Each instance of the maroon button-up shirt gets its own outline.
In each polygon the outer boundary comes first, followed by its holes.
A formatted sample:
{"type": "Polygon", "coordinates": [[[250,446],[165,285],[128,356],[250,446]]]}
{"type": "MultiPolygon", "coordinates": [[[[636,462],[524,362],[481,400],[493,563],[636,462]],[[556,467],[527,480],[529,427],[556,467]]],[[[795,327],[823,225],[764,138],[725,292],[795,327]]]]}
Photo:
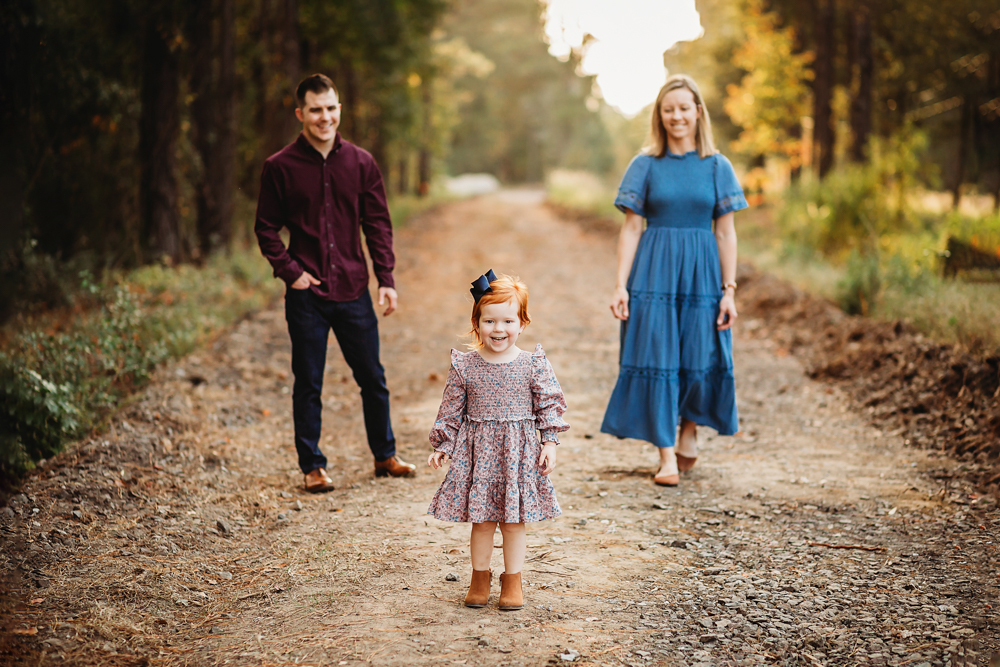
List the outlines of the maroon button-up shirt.
{"type": "Polygon", "coordinates": [[[310,287],[316,295],[331,301],[348,301],[358,298],[368,286],[368,270],[361,244],[362,228],[379,286],[394,287],[393,270],[392,228],[381,172],[370,153],[342,139],[338,132],[332,150],[325,159],[300,133],[298,139],[267,159],[264,164],[254,230],[262,253],[272,266],[274,275],[290,285],[306,271],[322,282],[310,287]],[[290,238],[287,250],[279,235],[282,226],[289,228],[290,238]]]}

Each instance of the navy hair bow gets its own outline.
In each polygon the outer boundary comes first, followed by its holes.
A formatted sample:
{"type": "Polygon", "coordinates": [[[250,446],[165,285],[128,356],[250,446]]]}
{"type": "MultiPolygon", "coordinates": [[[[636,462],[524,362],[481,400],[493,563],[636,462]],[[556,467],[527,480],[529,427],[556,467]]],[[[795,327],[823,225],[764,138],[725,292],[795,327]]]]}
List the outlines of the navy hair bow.
{"type": "Polygon", "coordinates": [[[490,283],[498,279],[497,278],[491,269],[471,283],[472,287],[470,290],[477,304],[485,293],[493,291],[491,290],[490,283]]]}

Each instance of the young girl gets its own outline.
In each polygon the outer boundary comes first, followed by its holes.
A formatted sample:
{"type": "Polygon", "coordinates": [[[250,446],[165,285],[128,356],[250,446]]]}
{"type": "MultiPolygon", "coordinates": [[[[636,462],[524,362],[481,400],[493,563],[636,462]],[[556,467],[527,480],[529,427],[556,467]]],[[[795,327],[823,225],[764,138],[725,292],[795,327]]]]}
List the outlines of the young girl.
{"type": "Polygon", "coordinates": [[[452,458],[448,474],[431,502],[428,512],[440,520],[472,523],[470,547],[473,572],[465,606],[480,608],[488,603],[492,578],[490,564],[494,536],[498,522],[503,536],[504,573],[500,575],[501,587],[499,606],[502,611],[523,608],[521,573],[526,551],[525,523],[554,518],[561,514],[548,474],[556,467],[557,433],[570,427],[561,417],[567,408],[560,386],[540,344],[530,353],[516,347],[517,338],[531,320],[527,312],[528,292],[524,284],[504,274],[498,279],[491,270],[473,283],[472,351],[465,353],[452,350],[450,370],[439,413],[429,437],[434,448],[427,465],[439,469],[446,457],[452,458]]]}

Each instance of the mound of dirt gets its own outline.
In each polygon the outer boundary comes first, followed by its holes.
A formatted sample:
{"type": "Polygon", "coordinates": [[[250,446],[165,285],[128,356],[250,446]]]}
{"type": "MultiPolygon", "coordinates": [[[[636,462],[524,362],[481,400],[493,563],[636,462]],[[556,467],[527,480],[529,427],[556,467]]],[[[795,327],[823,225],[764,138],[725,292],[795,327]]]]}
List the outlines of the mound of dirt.
{"type": "Polygon", "coordinates": [[[944,451],[963,462],[956,471],[943,471],[941,477],[964,476],[984,490],[1000,493],[1000,357],[977,358],[956,347],[936,343],[901,321],[887,323],[846,314],[830,302],[811,295],[746,264],[740,264],[738,277],[742,327],[755,338],[768,338],[804,362],[811,377],[842,385],[858,408],[879,428],[903,436],[911,445],[944,451]]]}

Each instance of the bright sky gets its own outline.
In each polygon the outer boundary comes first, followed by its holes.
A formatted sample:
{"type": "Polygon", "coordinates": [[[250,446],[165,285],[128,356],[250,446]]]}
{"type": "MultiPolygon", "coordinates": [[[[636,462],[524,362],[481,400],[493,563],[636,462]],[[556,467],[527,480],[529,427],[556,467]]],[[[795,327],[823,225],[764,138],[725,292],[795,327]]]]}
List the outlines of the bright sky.
{"type": "Polygon", "coordinates": [[[695,39],[702,31],[694,0],[542,0],[547,6],[546,34],[550,44],[550,54],[565,59],[573,48],[581,45],[585,34],[590,33],[596,40],[589,44],[581,67],[586,74],[595,74],[604,100],[627,116],[633,116],[653,101],[665,78],[662,54],[677,41],[695,39]]]}

